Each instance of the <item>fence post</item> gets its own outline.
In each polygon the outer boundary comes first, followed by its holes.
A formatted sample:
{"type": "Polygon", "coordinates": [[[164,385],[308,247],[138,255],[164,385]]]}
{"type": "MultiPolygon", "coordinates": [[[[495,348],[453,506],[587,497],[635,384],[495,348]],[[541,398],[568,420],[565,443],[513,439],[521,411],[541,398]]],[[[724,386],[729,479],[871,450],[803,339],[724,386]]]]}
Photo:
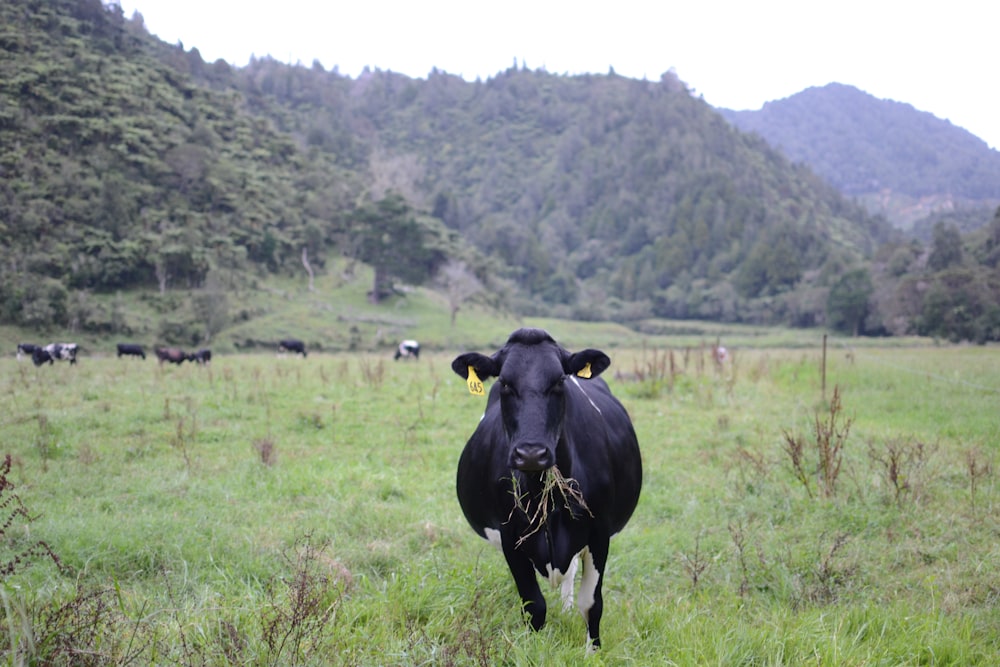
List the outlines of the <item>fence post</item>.
{"type": "Polygon", "coordinates": [[[826,375],[827,355],[827,334],[823,334],[822,352],[821,375],[821,400],[825,402],[826,375]]]}

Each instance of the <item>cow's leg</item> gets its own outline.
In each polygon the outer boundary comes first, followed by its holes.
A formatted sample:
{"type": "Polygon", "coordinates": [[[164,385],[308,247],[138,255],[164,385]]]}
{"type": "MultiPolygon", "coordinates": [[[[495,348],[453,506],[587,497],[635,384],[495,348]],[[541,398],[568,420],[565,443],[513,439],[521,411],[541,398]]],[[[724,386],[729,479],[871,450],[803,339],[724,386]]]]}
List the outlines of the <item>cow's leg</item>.
{"type": "Polygon", "coordinates": [[[568,611],[573,607],[574,597],[575,576],[578,568],[579,556],[574,556],[566,573],[561,583],[561,597],[564,611],[568,611]]]}
{"type": "Polygon", "coordinates": [[[546,619],[546,603],[538,582],[534,567],[529,559],[517,551],[508,536],[504,541],[504,553],[524,608],[529,614],[532,628],[537,631],[543,627],[546,619]]]}
{"type": "Polygon", "coordinates": [[[603,609],[602,584],[609,548],[609,538],[599,538],[591,542],[590,546],[581,553],[583,569],[577,605],[587,624],[588,636],[588,648],[600,648],[599,628],[603,609]]]}

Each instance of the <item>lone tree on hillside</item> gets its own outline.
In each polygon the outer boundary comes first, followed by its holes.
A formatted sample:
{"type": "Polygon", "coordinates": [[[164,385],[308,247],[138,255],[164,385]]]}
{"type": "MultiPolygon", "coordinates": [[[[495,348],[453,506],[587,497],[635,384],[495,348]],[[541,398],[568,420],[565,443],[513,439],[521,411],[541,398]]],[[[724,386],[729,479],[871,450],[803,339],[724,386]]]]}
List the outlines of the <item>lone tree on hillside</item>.
{"type": "Polygon", "coordinates": [[[485,287],[476,275],[467,265],[464,261],[451,259],[440,268],[436,281],[446,293],[448,300],[451,318],[451,327],[455,326],[457,313],[461,307],[469,298],[482,291],[485,287]]]}
{"type": "Polygon", "coordinates": [[[383,298],[392,294],[394,279],[418,285],[429,279],[447,258],[448,232],[440,221],[426,216],[418,216],[403,197],[393,192],[375,202],[369,202],[358,208],[352,218],[346,246],[346,255],[374,267],[374,278],[369,300],[377,305],[383,298]]]}

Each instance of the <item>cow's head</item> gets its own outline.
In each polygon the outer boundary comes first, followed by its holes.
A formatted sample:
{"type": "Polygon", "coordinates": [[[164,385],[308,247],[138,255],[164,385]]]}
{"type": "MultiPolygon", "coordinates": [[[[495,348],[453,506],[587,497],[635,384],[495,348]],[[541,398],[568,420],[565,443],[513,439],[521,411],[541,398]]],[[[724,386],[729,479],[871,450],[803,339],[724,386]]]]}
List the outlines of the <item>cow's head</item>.
{"type": "Polygon", "coordinates": [[[519,329],[512,334],[503,348],[491,356],[475,353],[462,354],[453,361],[452,368],[461,377],[469,379],[471,369],[480,380],[497,377],[496,385],[491,389],[490,401],[499,399],[503,424],[509,447],[509,467],[526,472],[540,472],[556,464],[556,447],[562,433],[566,401],[566,376],[596,377],[610,365],[610,358],[600,350],[588,349],[572,354],[558,345],[547,332],[539,329],[519,329]]]}

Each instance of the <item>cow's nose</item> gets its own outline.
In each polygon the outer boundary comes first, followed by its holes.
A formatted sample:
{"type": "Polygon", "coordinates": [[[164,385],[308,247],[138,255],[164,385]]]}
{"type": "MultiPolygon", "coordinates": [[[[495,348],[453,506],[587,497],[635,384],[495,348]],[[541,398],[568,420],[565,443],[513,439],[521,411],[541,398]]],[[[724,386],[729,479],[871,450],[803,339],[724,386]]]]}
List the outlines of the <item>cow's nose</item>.
{"type": "Polygon", "coordinates": [[[532,444],[531,443],[514,446],[511,456],[511,467],[526,472],[535,472],[544,470],[552,466],[554,462],[549,449],[539,444],[532,444]]]}

